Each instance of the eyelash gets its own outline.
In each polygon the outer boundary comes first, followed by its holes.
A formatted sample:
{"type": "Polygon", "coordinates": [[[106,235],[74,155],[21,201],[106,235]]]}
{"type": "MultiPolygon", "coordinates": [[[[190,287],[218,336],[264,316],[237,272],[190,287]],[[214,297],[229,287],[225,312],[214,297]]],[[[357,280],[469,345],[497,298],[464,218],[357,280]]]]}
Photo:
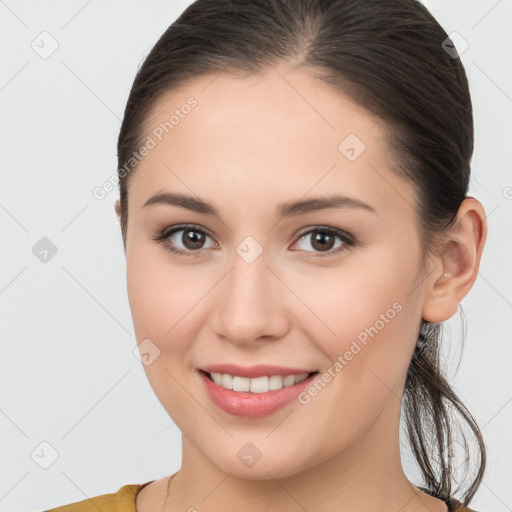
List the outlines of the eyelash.
{"type": "MultiPolygon", "coordinates": [[[[212,238],[206,231],[195,225],[186,224],[182,225],[173,226],[172,229],[166,228],[157,235],[153,239],[164,246],[164,248],[174,254],[187,257],[200,255],[204,249],[185,251],[169,245],[169,238],[174,234],[180,231],[184,231],[188,230],[198,232],[212,238]]],[[[336,249],[328,251],[324,254],[320,253],[316,253],[313,257],[328,257],[348,249],[356,245],[355,239],[349,234],[339,229],[330,227],[318,226],[299,235],[297,241],[309,234],[319,231],[337,236],[345,244],[336,249]]]]}

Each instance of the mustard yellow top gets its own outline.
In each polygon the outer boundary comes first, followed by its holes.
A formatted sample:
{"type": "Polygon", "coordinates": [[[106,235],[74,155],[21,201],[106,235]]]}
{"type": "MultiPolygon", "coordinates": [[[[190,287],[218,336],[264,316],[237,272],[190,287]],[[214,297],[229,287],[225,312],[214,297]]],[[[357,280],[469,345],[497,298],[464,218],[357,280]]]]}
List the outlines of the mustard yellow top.
{"type": "Polygon", "coordinates": [[[143,487],[147,486],[155,480],[141,484],[128,484],[121,487],[117,492],[103,495],[48,510],[46,512],[134,512],[138,512],[135,505],[136,497],[143,487]]]}
{"type": "MultiPolygon", "coordinates": [[[[141,484],[128,484],[123,486],[115,493],[107,494],[95,497],[78,502],[58,507],[44,512],[137,512],[135,504],[137,494],[146,486],[153,482],[154,480],[141,484]]],[[[464,506],[456,499],[452,497],[446,501],[448,508],[448,512],[478,512],[470,508],[464,506]]],[[[416,486],[426,492],[426,489],[416,486]]]]}

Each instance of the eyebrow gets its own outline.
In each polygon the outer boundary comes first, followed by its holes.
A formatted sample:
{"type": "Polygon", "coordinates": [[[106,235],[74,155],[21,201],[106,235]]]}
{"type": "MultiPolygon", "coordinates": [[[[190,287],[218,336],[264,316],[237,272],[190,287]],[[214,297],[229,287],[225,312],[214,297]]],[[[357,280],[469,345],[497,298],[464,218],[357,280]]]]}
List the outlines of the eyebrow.
{"type": "MultiPolygon", "coordinates": [[[[286,217],[291,217],[332,208],[345,208],[352,209],[359,208],[370,212],[377,213],[375,209],[369,205],[355,198],[338,195],[329,195],[331,196],[318,197],[305,200],[298,200],[279,204],[277,208],[277,222],[286,217]]],[[[198,198],[181,194],[166,192],[160,192],[149,199],[144,203],[143,207],[156,204],[166,204],[181,207],[197,213],[213,216],[219,216],[216,208],[212,205],[198,198]]]]}

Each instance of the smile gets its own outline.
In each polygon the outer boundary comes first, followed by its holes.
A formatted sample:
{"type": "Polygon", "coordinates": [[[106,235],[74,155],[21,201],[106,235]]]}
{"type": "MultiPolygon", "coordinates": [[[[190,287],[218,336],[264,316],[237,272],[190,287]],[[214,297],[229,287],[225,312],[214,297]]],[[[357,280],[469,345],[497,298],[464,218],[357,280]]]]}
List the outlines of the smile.
{"type": "Polygon", "coordinates": [[[304,373],[297,375],[290,375],[284,376],[278,375],[264,376],[253,378],[249,378],[233,375],[214,372],[210,373],[206,372],[210,379],[218,385],[228,390],[239,392],[264,393],[269,391],[278,390],[284,387],[288,387],[301,382],[308,378],[310,374],[304,373]]]}
{"type": "Polygon", "coordinates": [[[214,404],[223,411],[229,414],[251,419],[260,418],[271,414],[293,402],[302,391],[308,387],[319,372],[315,371],[311,372],[289,373],[289,370],[266,367],[248,370],[244,369],[228,373],[226,366],[223,366],[224,371],[207,371],[203,369],[199,369],[198,373],[205,388],[206,393],[214,404]],[[254,373],[259,374],[251,377],[239,375],[236,373],[254,373]],[[267,371],[268,375],[262,374],[263,371],[267,371]],[[274,373],[279,371],[282,375],[274,373]]]}

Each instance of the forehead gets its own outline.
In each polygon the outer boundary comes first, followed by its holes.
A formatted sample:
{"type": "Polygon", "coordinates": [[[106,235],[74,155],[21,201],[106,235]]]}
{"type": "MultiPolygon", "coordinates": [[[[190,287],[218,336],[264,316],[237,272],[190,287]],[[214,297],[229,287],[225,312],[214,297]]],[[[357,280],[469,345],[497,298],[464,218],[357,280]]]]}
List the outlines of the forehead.
{"type": "Polygon", "coordinates": [[[172,136],[184,131],[192,124],[198,138],[208,133],[207,139],[214,142],[224,140],[236,130],[238,137],[232,141],[235,146],[237,140],[245,144],[275,146],[284,139],[291,143],[295,142],[296,150],[301,150],[303,139],[311,137],[313,131],[317,135],[310,141],[317,144],[322,140],[330,147],[336,149],[338,140],[349,130],[362,138],[369,130],[373,131],[372,138],[382,136],[382,124],[378,118],[355,103],[340,91],[336,90],[303,70],[282,67],[269,68],[264,74],[242,77],[224,73],[200,76],[182,85],[178,89],[163,93],[154,105],[144,124],[143,133],[149,133],[162,122],[169,121],[173,113],[180,115],[173,123],[172,136]],[[189,110],[184,106],[192,97],[198,103],[189,116],[180,110],[189,110]],[[182,122],[187,117],[193,121],[182,122]]]}
{"type": "Polygon", "coordinates": [[[227,74],[201,76],[172,91],[163,94],[155,104],[143,127],[143,140],[151,139],[155,145],[140,162],[130,184],[130,201],[142,205],[149,193],[161,188],[178,188],[184,192],[211,197],[212,191],[228,194],[249,192],[269,200],[301,197],[311,191],[321,195],[333,191],[371,195],[375,201],[384,203],[394,196],[399,197],[408,185],[390,171],[393,164],[385,142],[385,124],[343,94],[304,71],[282,68],[273,68],[262,75],[241,78],[227,74]]]}

